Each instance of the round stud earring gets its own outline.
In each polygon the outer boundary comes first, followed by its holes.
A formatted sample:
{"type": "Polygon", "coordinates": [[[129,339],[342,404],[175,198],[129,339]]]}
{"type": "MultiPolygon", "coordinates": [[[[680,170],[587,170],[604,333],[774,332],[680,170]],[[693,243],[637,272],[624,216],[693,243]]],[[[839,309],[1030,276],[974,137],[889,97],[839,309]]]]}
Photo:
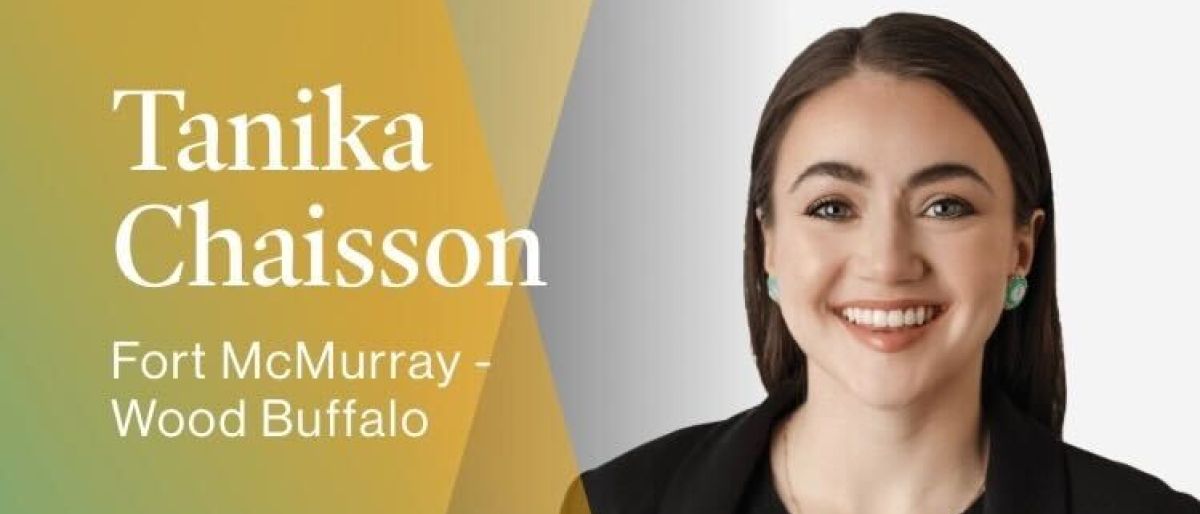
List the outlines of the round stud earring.
{"type": "Polygon", "coordinates": [[[779,296],[779,288],[778,279],[772,275],[768,275],[766,279],[766,283],[768,295],[774,301],[778,302],[779,296]]]}
{"type": "Polygon", "coordinates": [[[1027,291],[1028,285],[1026,278],[1020,275],[1010,275],[1005,294],[1005,310],[1011,310],[1017,307],[1022,301],[1027,291]]]}

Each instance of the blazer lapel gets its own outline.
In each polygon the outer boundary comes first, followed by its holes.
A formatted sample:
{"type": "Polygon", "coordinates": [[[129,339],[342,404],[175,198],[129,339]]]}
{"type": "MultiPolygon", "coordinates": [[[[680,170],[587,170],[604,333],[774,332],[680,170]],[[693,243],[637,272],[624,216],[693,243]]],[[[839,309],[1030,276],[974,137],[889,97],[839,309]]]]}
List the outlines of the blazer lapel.
{"type": "Polygon", "coordinates": [[[735,416],[727,428],[713,431],[684,459],[664,493],[660,513],[729,514],[735,512],[747,482],[758,460],[767,450],[773,426],[779,417],[792,410],[800,400],[798,382],[785,382],[759,405],[735,416]]]}
{"type": "MultiPolygon", "coordinates": [[[[735,512],[744,490],[758,460],[766,455],[772,431],[778,419],[801,404],[799,383],[791,381],[774,391],[760,404],[732,418],[726,427],[709,433],[681,463],[663,495],[660,513],[727,514],[735,512]]],[[[989,453],[984,510],[984,514],[1067,514],[1066,482],[1063,447],[1057,437],[1021,413],[1005,395],[996,390],[990,393],[984,403],[985,417],[990,432],[989,453]]]]}
{"type": "Polygon", "coordinates": [[[986,483],[984,514],[1028,513],[1033,514],[1064,514],[1068,512],[1064,448],[1059,438],[1018,410],[1007,396],[998,390],[992,390],[987,398],[985,409],[990,432],[989,455],[986,483]]]}

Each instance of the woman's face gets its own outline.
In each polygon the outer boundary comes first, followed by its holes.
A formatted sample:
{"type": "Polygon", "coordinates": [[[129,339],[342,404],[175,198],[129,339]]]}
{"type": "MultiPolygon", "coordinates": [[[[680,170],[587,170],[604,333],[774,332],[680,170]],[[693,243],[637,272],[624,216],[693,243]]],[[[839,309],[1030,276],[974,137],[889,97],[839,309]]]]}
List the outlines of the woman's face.
{"type": "Polygon", "coordinates": [[[773,225],[764,229],[764,266],[779,282],[781,311],[789,330],[809,358],[810,381],[833,380],[863,401],[878,406],[903,406],[963,380],[978,380],[984,343],[999,321],[1009,274],[1027,275],[1043,213],[1038,209],[1031,224],[1017,228],[1013,222],[1014,194],[1004,159],[982,125],[946,90],[931,80],[906,78],[870,70],[860,70],[807,98],[791,119],[778,152],[772,191],[773,225]]]}

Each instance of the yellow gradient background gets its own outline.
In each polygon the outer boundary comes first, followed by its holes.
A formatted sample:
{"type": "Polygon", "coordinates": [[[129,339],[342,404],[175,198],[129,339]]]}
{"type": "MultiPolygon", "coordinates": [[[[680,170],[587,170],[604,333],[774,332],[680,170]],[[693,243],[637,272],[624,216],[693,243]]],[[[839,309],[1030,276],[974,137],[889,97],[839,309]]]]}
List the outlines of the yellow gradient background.
{"type": "MultiPolygon", "coordinates": [[[[490,2],[234,2],[168,3],[121,1],[73,4],[52,2],[0,7],[6,78],[0,98],[0,164],[3,312],[0,406],[4,413],[0,452],[0,512],[552,512],[577,471],[526,289],[485,286],[492,258],[484,234],[526,226],[588,9],[587,3],[515,2],[502,9],[490,2]],[[309,265],[299,235],[323,228],[327,274],[333,276],[337,235],[350,228],[371,229],[377,240],[393,228],[413,228],[422,238],[412,253],[423,269],[416,284],[389,290],[374,282],[361,288],[139,288],[119,274],[113,250],[118,223],[127,212],[146,203],[184,205],[206,199],[210,202],[212,229],[231,228],[242,234],[247,278],[256,260],[252,241],[271,228],[285,228],[297,236],[297,273],[304,277],[309,265]],[[312,112],[318,164],[324,161],[325,100],[316,90],[341,83],[346,127],[351,114],[419,114],[424,118],[428,172],[181,172],[174,163],[176,150],[196,138],[178,136],[177,127],[189,115],[207,111],[221,120],[240,114],[274,113],[284,122],[284,161],[294,160],[289,118],[312,112]],[[296,341],[335,341],[344,348],[463,351],[456,380],[442,391],[430,383],[401,381],[221,381],[212,372],[207,380],[110,379],[111,342],[129,338],[160,349],[183,349],[201,341],[214,361],[223,340],[287,349],[296,341]],[[429,412],[431,429],[423,439],[264,439],[254,436],[257,399],[283,397],[300,407],[324,406],[330,398],[358,398],[363,407],[391,399],[429,412]],[[152,397],[180,407],[224,407],[243,397],[251,403],[247,439],[118,438],[108,399],[152,397]],[[424,249],[430,237],[450,227],[472,232],[484,248],[479,276],[466,288],[441,289],[424,274],[424,249]],[[112,112],[113,89],[185,89],[186,112],[160,103],[159,158],[168,172],[134,172],[140,149],[138,105],[133,97],[112,112]],[[307,106],[295,100],[300,86],[318,93],[307,106]],[[306,216],[312,201],[325,206],[320,222],[306,216]],[[493,361],[488,372],[473,367],[476,360],[493,361]]],[[[190,233],[147,222],[136,235],[134,255],[147,276],[165,273],[177,259],[190,259],[190,233]]],[[[376,158],[394,140],[382,134],[382,120],[364,130],[363,140],[376,158]]],[[[452,278],[462,269],[462,253],[449,244],[441,262],[452,278]]],[[[521,278],[517,246],[508,248],[509,277],[521,278]]],[[[222,123],[221,159],[232,158],[231,130],[222,123]]],[[[225,277],[223,246],[216,245],[213,275],[225,277]]],[[[251,161],[264,162],[265,148],[258,144],[251,161]]]]}

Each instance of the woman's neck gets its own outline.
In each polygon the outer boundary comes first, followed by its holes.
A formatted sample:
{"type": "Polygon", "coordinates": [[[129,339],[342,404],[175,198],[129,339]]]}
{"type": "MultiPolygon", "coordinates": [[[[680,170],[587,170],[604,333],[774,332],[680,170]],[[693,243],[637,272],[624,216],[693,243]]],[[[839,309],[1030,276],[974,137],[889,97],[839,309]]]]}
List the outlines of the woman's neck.
{"type": "Polygon", "coordinates": [[[973,369],[965,369],[931,394],[899,407],[879,407],[862,403],[837,381],[810,362],[807,400],[782,424],[773,444],[781,451],[773,451],[776,486],[784,488],[783,500],[796,499],[805,514],[844,512],[883,514],[919,512],[957,514],[973,500],[985,475],[987,443],[981,409],[980,384],[981,358],[973,369]]]}

